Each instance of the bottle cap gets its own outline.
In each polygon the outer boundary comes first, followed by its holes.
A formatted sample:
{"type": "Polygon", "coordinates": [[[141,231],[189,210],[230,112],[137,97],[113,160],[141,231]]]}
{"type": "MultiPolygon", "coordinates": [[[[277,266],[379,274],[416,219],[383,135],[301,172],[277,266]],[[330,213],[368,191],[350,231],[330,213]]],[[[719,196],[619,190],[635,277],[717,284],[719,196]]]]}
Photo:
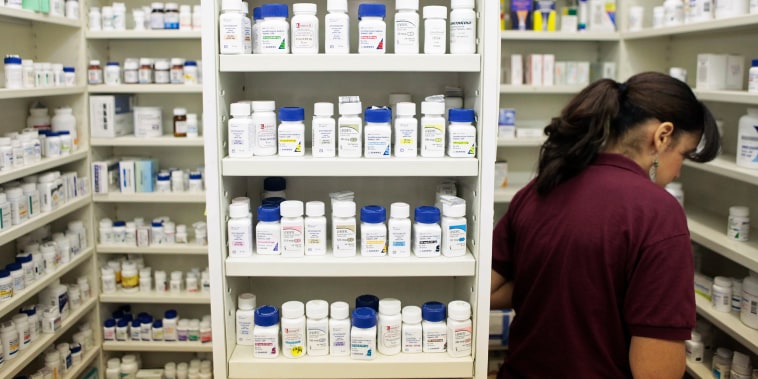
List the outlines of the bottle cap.
{"type": "Polygon", "coordinates": [[[416,107],[415,103],[409,102],[400,102],[396,104],[396,115],[399,116],[415,116],[416,112],[416,107]]]}
{"type": "Polygon", "coordinates": [[[729,212],[730,216],[743,217],[748,217],[749,215],[749,208],[744,206],[733,206],[729,208],[729,212]]]}
{"type": "Polygon", "coordinates": [[[22,60],[20,57],[16,56],[6,56],[4,60],[5,65],[10,64],[19,64],[19,66],[22,62],[22,60]]]}
{"type": "Polygon", "coordinates": [[[279,110],[279,119],[284,122],[285,121],[304,121],[304,109],[301,107],[281,107],[279,110]]]}
{"type": "Polygon", "coordinates": [[[178,314],[176,310],[169,309],[171,310],[167,310],[164,314],[164,319],[173,319],[177,318],[178,314]]]}
{"type": "Polygon", "coordinates": [[[283,217],[301,217],[303,214],[303,202],[298,200],[285,200],[280,205],[280,215],[283,217]]]}
{"type": "Polygon", "coordinates": [[[341,11],[345,12],[348,10],[347,1],[348,0],[327,0],[327,10],[330,11],[341,11]]]}
{"type": "Polygon", "coordinates": [[[391,203],[390,214],[391,218],[409,218],[409,204],[401,202],[391,203]]]}
{"type": "Polygon", "coordinates": [[[396,9],[399,10],[418,10],[419,2],[418,0],[396,0],[396,9]]]}
{"type": "Polygon", "coordinates": [[[311,300],[306,303],[306,314],[308,318],[312,318],[317,319],[325,318],[328,316],[329,306],[328,302],[324,300],[311,300]]]}
{"type": "Polygon", "coordinates": [[[379,302],[379,298],[377,296],[370,294],[365,294],[357,297],[355,301],[356,308],[367,307],[373,309],[374,311],[378,311],[379,302]]]}
{"type": "Polygon", "coordinates": [[[444,102],[435,102],[425,101],[421,103],[421,113],[427,115],[443,115],[445,107],[444,102]]]}
{"type": "Polygon", "coordinates": [[[376,205],[369,205],[361,208],[361,222],[373,224],[381,223],[385,222],[386,218],[386,210],[384,207],[376,205]]]}
{"type": "Polygon", "coordinates": [[[389,123],[391,119],[391,110],[386,107],[370,107],[365,110],[365,119],[367,123],[389,123]]]}
{"type": "Polygon", "coordinates": [[[245,116],[249,116],[250,114],[250,103],[246,102],[235,102],[237,103],[232,103],[230,106],[230,114],[234,117],[245,116]]]}
{"type": "Polygon", "coordinates": [[[253,20],[262,20],[261,12],[261,8],[259,7],[254,7],[253,10],[253,20]]]}
{"type": "Polygon", "coordinates": [[[129,320],[128,320],[125,318],[120,318],[116,324],[117,327],[123,328],[128,326],[129,320]]]}
{"type": "Polygon", "coordinates": [[[458,321],[462,321],[469,320],[471,316],[471,307],[469,303],[464,301],[459,300],[455,300],[448,303],[447,309],[448,313],[448,317],[454,320],[458,321]]]}
{"type": "Polygon", "coordinates": [[[298,14],[306,14],[306,15],[310,14],[315,15],[317,11],[317,5],[313,3],[296,3],[292,5],[293,9],[293,13],[297,15],[298,14]]]}
{"type": "Polygon", "coordinates": [[[274,204],[265,204],[258,207],[257,215],[259,221],[268,222],[272,222],[279,221],[281,219],[279,206],[274,204]]]}
{"type": "Polygon", "coordinates": [[[362,102],[351,102],[349,103],[339,103],[339,113],[342,115],[359,115],[362,110],[362,102]]]}
{"type": "Polygon", "coordinates": [[[104,321],[104,327],[114,327],[116,324],[115,320],[111,319],[108,319],[104,321]]]}
{"type": "Polygon", "coordinates": [[[233,203],[229,205],[229,214],[231,218],[246,218],[250,210],[248,204],[239,202],[241,203],[233,203]]]}
{"type": "Polygon", "coordinates": [[[473,109],[459,108],[453,108],[448,111],[448,118],[450,122],[458,122],[473,123],[475,120],[475,113],[473,109]]]}
{"type": "Polygon", "coordinates": [[[68,66],[64,66],[63,70],[65,74],[66,73],[74,73],[76,68],[68,66]]]}
{"type": "Polygon", "coordinates": [[[345,319],[349,317],[349,303],[342,301],[333,302],[330,306],[331,316],[334,319],[341,319],[339,320],[345,319]]]}
{"type": "Polygon", "coordinates": [[[416,222],[424,224],[434,224],[439,222],[440,216],[439,209],[433,206],[420,206],[415,208],[414,217],[416,222]]]}
{"type": "Polygon", "coordinates": [[[452,202],[442,202],[442,212],[444,216],[449,217],[465,217],[466,209],[466,205],[465,201],[456,201],[452,202]]]}
{"type": "Polygon", "coordinates": [[[423,19],[432,18],[436,18],[447,19],[447,8],[444,6],[423,6],[423,19]]]}
{"type": "Polygon", "coordinates": [[[282,177],[266,177],[264,180],[263,187],[264,191],[270,192],[281,191],[286,190],[286,179],[282,177]]]}
{"type": "MultiPolygon", "coordinates": [[[[267,112],[274,111],[276,107],[275,102],[276,101],[253,101],[252,104],[252,108],[254,112],[267,112]]],[[[265,187],[265,180],[264,182],[264,189],[265,187]]]]}
{"type": "Polygon", "coordinates": [[[162,320],[158,319],[153,322],[153,328],[162,328],[163,326],[162,320]]]}
{"type": "Polygon", "coordinates": [[[386,14],[386,8],[384,4],[367,3],[359,4],[358,13],[359,19],[366,17],[379,17],[384,18],[386,14]]]}
{"type": "Polygon", "coordinates": [[[473,0],[451,0],[451,9],[473,9],[475,5],[473,0]]]}
{"type": "Polygon", "coordinates": [[[178,107],[173,109],[173,114],[176,116],[184,116],[188,113],[187,112],[186,108],[178,107]]]}
{"type": "Polygon", "coordinates": [[[354,217],[356,213],[356,206],[355,202],[351,201],[335,201],[332,205],[332,213],[333,217],[354,217]]]}
{"type": "Polygon", "coordinates": [[[446,317],[445,304],[440,302],[432,301],[423,304],[422,309],[422,316],[423,320],[433,322],[437,322],[444,321],[446,317]]]}
{"type": "Polygon", "coordinates": [[[353,326],[359,328],[364,329],[374,327],[376,324],[376,312],[374,309],[366,307],[358,307],[353,311],[352,316],[352,322],[353,326]]]}
{"type": "Polygon", "coordinates": [[[314,115],[317,116],[325,116],[329,117],[333,115],[334,113],[334,107],[332,103],[326,102],[318,102],[314,104],[314,115]]]}
{"type": "Polygon", "coordinates": [[[119,66],[119,62],[114,61],[110,61],[106,63],[106,66],[119,66]]]}
{"type": "Polygon", "coordinates": [[[303,303],[299,301],[288,301],[283,304],[281,308],[282,310],[282,318],[297,318],[303,316],[305,313],[305,308],[303,303]]]}
{"type": "Polygon", "coordinates": [[[406,306],[402,308],[402,321],[405,323],[409,323],[414,324],[422,322],[422,311],[420,307],[416,306],[406,306]]]}
{"type": "Polygon", "coordinates": [[[318,201],[310,201],[305,204],[306,210],[306,215],[308,216],[315,217],[324,216],[325,212],[325,206],[324,202],[318,201]]]}
{"type": "Polygon", "coordinates": [[[379,314],[390,315],[400,314],[402,308],[400,300],[393,298],[384,298],[379,301],[379,314]]]}
{"type": "Polygon", "coordinates": [[[264,19],[271,17],[279,17],[288,18],[288,9],[287,5],[283,4],[263,4],[261,7],[261,15],[264,19]]]}
{"type": "MultiPolygon", "coordinates": [[[[240,10],[242,7],[242,1],[240,0],[222,0],[222,10],[230,10],[228,11],[240,10]]],[[[157,9],[162,9],[162,4],[160,3],[153,3],[152,7],[153,7],[155,10],[157,5],[157,9]]]]}
{"type": "Polygon", "coordinates": [[[731,278],[722,276],[715,276],[714,279],[713,283],[720,286],[725,287],[731,288],[732,284],[731,278]]]}

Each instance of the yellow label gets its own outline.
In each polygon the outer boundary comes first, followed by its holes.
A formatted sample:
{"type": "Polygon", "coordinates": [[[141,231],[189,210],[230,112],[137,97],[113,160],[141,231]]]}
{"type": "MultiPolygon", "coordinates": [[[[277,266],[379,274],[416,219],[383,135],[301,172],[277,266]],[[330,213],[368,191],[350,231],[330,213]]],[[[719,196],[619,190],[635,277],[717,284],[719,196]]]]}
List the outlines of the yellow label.
{"type": "Polygon", "coordinates": [[[301,346],[293,346],[290,351],[292,356],[294,357],[298,357],[302,355],[303,353],[303,347],[301,346]]]}

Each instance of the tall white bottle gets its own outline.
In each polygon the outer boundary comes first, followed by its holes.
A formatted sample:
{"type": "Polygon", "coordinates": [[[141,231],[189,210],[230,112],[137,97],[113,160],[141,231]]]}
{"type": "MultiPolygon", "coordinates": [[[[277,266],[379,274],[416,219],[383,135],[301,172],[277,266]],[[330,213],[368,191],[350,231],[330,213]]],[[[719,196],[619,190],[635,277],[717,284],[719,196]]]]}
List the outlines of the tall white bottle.
{"type": "Polygon", "coordinates": [[[328,13],[325,17],[325,54],[347,54],[350,52],[349,27],[350,21],[347,12],[348,8],[347,4],[347,0],[327,0],[327,7],[328,13]]]}

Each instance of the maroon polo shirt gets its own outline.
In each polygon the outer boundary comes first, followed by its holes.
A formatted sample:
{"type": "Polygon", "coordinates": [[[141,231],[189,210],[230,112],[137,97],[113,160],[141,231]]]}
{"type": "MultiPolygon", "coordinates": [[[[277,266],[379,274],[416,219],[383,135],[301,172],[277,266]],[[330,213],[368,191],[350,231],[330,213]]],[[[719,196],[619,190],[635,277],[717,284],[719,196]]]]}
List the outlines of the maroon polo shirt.
{"type": "Polygon", "coordinates": [[[693,285],[693,258],[685,214],[675,198],[651,181],[639,165],[624,156],[613,154],[600,154],[592,164],[579,174],[558,186],[546,196],[538,196],[532,182],[515,196],[506,215],[497,223],[493,238],[493,269],[514,283],[513,304],[516,314],[510,330],[510,351],[498,378],[617,378],[632,377],[628,355],[632,335],[671,340],[687,340],[695,323],[695,309],[693,285]]]}

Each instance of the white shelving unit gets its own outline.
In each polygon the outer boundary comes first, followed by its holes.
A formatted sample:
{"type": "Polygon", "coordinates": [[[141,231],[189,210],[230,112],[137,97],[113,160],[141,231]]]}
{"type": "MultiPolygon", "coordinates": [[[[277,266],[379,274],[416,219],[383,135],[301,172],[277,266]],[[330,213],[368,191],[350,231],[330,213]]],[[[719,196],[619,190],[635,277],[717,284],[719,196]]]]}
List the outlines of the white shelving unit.
{"type": "Polygon", "coordinates": [[[402,72],[479,72],[481,63],[479,54],[465,55],[397,55],[393,54],[375,55],[349,54],[345,55],[308,54],[310,55],[219,55],[218,72],[247,72],[254,66],[258,72],[402,72]]]}
{"type": "Polygon", "coordinates": [[[120,290],[113,293],[100,293],[100,303],[143,304],[210,304],[210,298],[208,293],[189,293],[185,292],[177,293],[161,293],[153,291],[149,292],[136,291],[134,292],[127,292],[120,290]]]}
{"type": "Polygon", "coordinates": [[[711,303],[705,298],[696,295],[696,305],[698,314],[706,319],[746,348],[750,350],[755,354],[758,354],[758,331],[747,326],[741,321],[738,315],[731,313],[719,312],[713,309],[711,303]]]}
{"type": "Polygon", "coordinates": [[[44,158],[37,162],[20,167],[8,170],[0,171],[0,181],[2,183],[18,179],[62,166],[72,162],[86,159],[88,155],[88,151],[84,149],[80,149],[70,154],[60,157],[48,158],[44,158]]]}
{"type": "Polygon", "coordinates": [[[708,366],[701,362],[693,362],[687,359],[686,366],[686,370],[693,378],[698,379],[709,379],[713,378],[713,374],[708,366]]]}
{"type": "Polygon", "coordinates": [[[617,32],[593,32],[589,31],[569,33],[571,32],[552,32],[526,31],[509,30],[505,31],[501,31],[501,39],[505,41],[588,41],[592,42],[609,41],[620,41],[620,34],[617,32]]]}
{"type": "Polygon", "coordinates": [[[0,100],[9,99],[32,98],[51,96],[56,96],[82,94],[84,91],[84,86],[74,86],[70,87],[35,88],[27,89],[12,89],[0,88],[0,100]]]}
{"type": "Polygon", "coordinates": [[[144,138],[132,136],[125,136],[114,138],[92,138],[90,141],[91,146],[133,147],[202,147],[204,142],[202,138],[189,138],[175,137],[172,135],[163,135],[165,136],[154,138],[144,138]]]}
{"type": "Polygon", "coordinates": [[[208,343],[192,342],[179,342],[157,341],[104,341],[101,348],[105,351],[120,352],[141,352],[145,353],[156,352],[169,352],[173,353],[190,352],[212,352],[212,344],[208,343]]]}
{"type": "Polygon", "coordinates": [[[60,16],[52,16],[45,14],[36,13],[32,11],[24,9],[17,9],[6,7],[0,7],[0,18],[7,20],[6,22],[14,22],[27,21],[37,23],[42,23],[67,27],[77,29],[81,27],[81,21],[67,18],[60,16]]]}
{"type": "Polygon", "coordinates": [[[123,245],[116,245],[100,244],[96,246],[98,253],[111,253],[124,254],[133,253],[145,255],[145,254],[168,255],[208,255],[208,246],[198,245],[191,243],[189,244],[179,244],[153,245],[145,247],[139,247],[123,245]]]}
{"type": "Polygon", "coordinates": [[[97,359],[101,353],[101,349],[99,345],[85,352],[82,357],[82,361],[78,364],[72,367],[63,377],[63,379],[76,379],[80,378],[85,369],[90,368],[97,359]]]}
{"type": "Polygon", "coordinates": [[[695,89],[695,92],[699,99],[707,101],[730,103],[739,104],[758,105],[758,94],[745,91],[731,91],[701,90],[695,89]]]}
{"type": "Polygon", "coordinates": [[[116,31],[86,31],[86,38],[92,40],[102,39],[107,40],[161,40],[168,39],[172,40],[177,39],[194,39],[199,40],[201,36],[201,31],[169,30],[138,30],[116,31]]]}
{"type": "Polygon", "coordinates": [[[110,192],[106,194],[93,195],[93,199],[95,203],[205,203],[205,192],[181,192],[177,193],[173,192],[159,193],[130,193],[110,192]]]}
{"type": "Polygon", "coordinates": [[[88,87],[89,93],[94,94],[106,93],[110,94],[114,93],[133,94],[180,94],[184,93],[191,94],[198,94],[202,92],[202,85],[182,84],[131,84],[109,85],[101,84],[103,85],[91,85],[88,87]]]}
{"type": "Polygon", "coordinates": [[[544,86],[520,85],[502,84],[499,91],[503,94],[521,94],[544,95],[548,94],[567,95],[572,95],[577,93],[584,87],[578,86],[568,86],[564,85],[544,86]]]}
{"type": "Polygon", "coordinates": [[[753,185],[758,185],[758,171],[737,166],[736,161],[736,157],[732,155],[723,155],[706,164],[702,164],[686,160],[684,164],[688,167],[725,177],[753,185]]]}

